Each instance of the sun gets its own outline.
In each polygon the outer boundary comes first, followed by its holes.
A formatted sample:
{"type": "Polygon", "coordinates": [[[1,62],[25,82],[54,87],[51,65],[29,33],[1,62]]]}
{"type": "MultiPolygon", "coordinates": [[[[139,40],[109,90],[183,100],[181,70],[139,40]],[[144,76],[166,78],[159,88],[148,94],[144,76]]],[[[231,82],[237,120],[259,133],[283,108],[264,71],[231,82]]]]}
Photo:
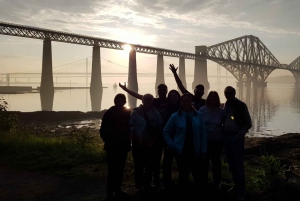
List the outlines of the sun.
{"type": "Polygon", "coordinates": [[[127,52],[130,52],[132,50],[132,46],[128,44],[124,44],[123,46],[123,50],[127,52]]]}

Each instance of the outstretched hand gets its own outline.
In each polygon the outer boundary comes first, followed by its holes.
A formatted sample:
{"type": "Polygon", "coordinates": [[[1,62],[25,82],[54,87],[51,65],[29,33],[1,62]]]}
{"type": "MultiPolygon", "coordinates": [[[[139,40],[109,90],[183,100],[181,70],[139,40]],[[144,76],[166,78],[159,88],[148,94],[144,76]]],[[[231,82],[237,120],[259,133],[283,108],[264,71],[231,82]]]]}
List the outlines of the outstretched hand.
{"type": "Polygon", "coordinates": [[[123,89],[123,90],[126,89],[126,83],[125,81],[124,85],[120,83],[119,82],[119,87],[123,89]]]}
{"type": "Polygon", "coordinates": [[[173,72],[171,73],[176,73],[176,72],[178,68],[179,67],[175,68],[174,64],[170,64],[170,65],[169,69],[173,72]]]}

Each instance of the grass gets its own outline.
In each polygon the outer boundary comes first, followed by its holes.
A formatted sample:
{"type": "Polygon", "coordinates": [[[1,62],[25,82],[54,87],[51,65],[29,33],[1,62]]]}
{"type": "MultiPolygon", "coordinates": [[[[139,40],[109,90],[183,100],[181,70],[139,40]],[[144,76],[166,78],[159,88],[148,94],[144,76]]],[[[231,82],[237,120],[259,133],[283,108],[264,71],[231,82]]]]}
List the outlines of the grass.
{"type": "Polygon", "coordinates": [[[105,153],[100,138],[87,133],[83,134],[78,134],[75,136],[69,137],[57,138],[32,134],[29,132],[16,131],[14,132],[1,132],[0,145],[0,150],[1,160],[5,161],[17,167],[22,167],[23,169],[47,172],[57,175],[72,176],[76,175],[79,176],[95,176],[94,172],[100,171],[102,169],[101,164],[105,164],[105,153]],[[89,167],[90,171],[82,171],[82,169],[86,169],[86,167],[89,167]]]}

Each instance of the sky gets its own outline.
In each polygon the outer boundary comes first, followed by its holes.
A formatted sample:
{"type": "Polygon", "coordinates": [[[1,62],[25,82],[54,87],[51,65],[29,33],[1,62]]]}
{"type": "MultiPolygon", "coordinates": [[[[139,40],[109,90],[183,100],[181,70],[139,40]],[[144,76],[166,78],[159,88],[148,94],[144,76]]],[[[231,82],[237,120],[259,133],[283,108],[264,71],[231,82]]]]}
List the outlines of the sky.
{"type": "MultiPolygon", "coordinates": [[[[44,28],[126,42],[134,44],[139,44],[193,53],[195,52],[195,46],[204,45],[209,46],[246,35],[253,35],[259,38],[282,64],[289,64],[300,56],[300,0],[294,0],[155,0],[58,0],[0,0],[0,21],[44,28]]],[[[0,35],[0,73],[13,72],[36,72],[41,70],[43,42],[39,40],[0,35]]],[[[92,47],[64,43],[52,42],[52,59],[54,68],[67,70],[73,68],[85,69],[85,58],[89,58],[89,66],[91,62],[92,47]]],[[[112,71],[119,72],[128,72],[128,52],[101,48],[102,72],[112,71]]],[[[137,60],[138,72],[156,72],[156,59],[155,55],[137,54],[137,60]]],[[[164,57],[165,72],[169,72],[168,65],[173,62],[177,67],[179,63],[178,58],[164,57]]],[[[218,64],[208,61],[208,74],[216,74],[218,64]]],[[[194,68],[194,60],[186,60],[186,73],[192,73],[194,68]]],[[[288,70],[275,70],[269,76],[292,75],[288,70]]],[[[221,74],[226,71],[222,67],[221,74]]]]}

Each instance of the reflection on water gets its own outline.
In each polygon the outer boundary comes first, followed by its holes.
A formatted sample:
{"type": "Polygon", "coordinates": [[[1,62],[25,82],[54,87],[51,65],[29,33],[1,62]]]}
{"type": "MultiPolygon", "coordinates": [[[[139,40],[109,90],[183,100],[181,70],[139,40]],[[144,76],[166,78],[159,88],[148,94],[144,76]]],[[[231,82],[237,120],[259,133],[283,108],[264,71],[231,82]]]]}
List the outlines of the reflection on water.
{"type": "Polygon", "coordinates": [[[259,88],[255,87],[251,88],[237,88],[237,97],[246,103],[248,107],[252,120],[253,126],[249,132],[248,136],[259,136],[268,137],[276,135],[291,132],[300,132],[300,127],[298,123],[296,123],[300,121],[300,111],[299,106],[300,102],[299,93],[300,95],[299,86],[294,85],[296,86],[284,88],[259,88]],[[292,106],[297,109],[296,111],[289,107],[292,106]],[[271,94],[272,98],[269,98],[271,94]],[[294,102],[291,105],[290,102],[294,102]]]}
{"type": "MultiPolygon", "coordinates": [[[[249,132],[248,136],[264,136],[264,137],[280,135],[285,133],[294,132],[300,133],[300,87],[293,85],[270,85],[266,88],[236,88],[237,93],[237,97],[246,103],[252,118],[253,126],[249,132]]],[[[25,112],[45,110],[62,111],[81,111],[85,112],[90,111],[99,111],[107,109],[114,105],[114,98],[117,93],[122,93],[127,95],[127,106],[134,108],[141,104],[141,100],[135,98],[125,92],[119,87],[115,88],[112,86],[108,88],[104,88],[101,92],[91,94],[89,89],[84,89],[60,90],[55,90],[54,94],[40,94],[36,93],[20,94],[10,94],[0,95],[2,97],[8,102],[8,110],[13,111],[20,111],[25,112]]],[[[224,96],[224,89],[227,84],[218,86],[217,84],[212,83],[210,90],[217,90],[217,91],[223,104],[226,100],[224,96]]],[[[155,94],[156,91],[151,84],[139,85],[139,93],[141,94],[150,93],[155,94]]],[[[177,86],[175,82],[174,84],[167,84],[169,89],[176,89],[177,86]]],[[[191,86],[187,88],[192,92],[191,86]]],[[[235,86],[233,82],[232,86],[235,86]]]]}
{"type": "Polygon", "coordinates": [[[91,101],[91,105],[92,111],[101,111],[101,104],[102,100],[103,90],[101,89],[102,90],[97,90],[91,91],[90,95],[91,101]]]}
{"type": "MultiPolygon", "coordinates": [[[[276,112],[276,107],[271,107],[271,104],[269,100],[268,95],[266,92],[266,88],[259,88],[256,87],[252,88],[247,88],[244,90],[239,89],[239,93],[238,98],[242,100],[247,104],[249,112],[252,118],[252,124],[253,124],[250,135],[257,135],[255,134],[260,133],[264,132],[263,128],[267,127],[267,123],[275,112],[276,112]],[[246,94],[243,93],[246,92],[246,94]]],[[[267,133],[264,134],[267,135],[267,133]]]]}
{"type": "Polygon", "coordinates": [[[54,90],[53,92],[49,91],[43,91],[45,92],[40,92],[41,109],[43,111],[52,111],[53,107],[54,94],[54,90]]]}

